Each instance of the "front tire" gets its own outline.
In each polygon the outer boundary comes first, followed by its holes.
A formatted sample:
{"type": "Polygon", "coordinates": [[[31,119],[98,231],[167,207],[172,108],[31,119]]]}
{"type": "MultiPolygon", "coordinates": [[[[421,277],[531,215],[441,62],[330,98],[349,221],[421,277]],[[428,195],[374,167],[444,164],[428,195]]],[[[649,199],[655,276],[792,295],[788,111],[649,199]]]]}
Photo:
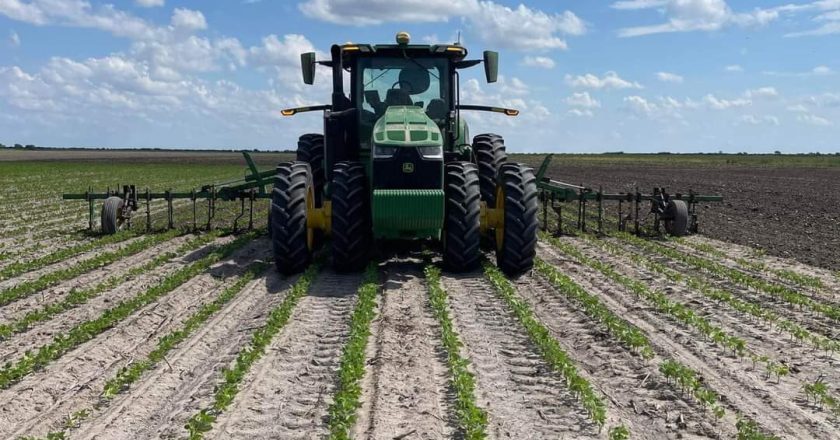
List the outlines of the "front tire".
{"type": "Polygon", "coordinates": [[[532,169],[522,164],[515,163],[503,164],[499,171],[496,209],[502,209],[504,213],[504,223],[501,230],[496,229],[497,265],[507,276],[518,276],[532,269],[536,252],[538,221],[538,195],[536,179],[532,169]]]}
{"type": "Polygon", "coordinates": [[[688,232],[689,214],[686,202],[682,200],[671,200],[666,212],[668,219],[664,221],[665,228],[667,233],[672,236],[679,237],[686,236],[688,232]]]}
{"type": "Polygon", "coordinates": [[[369,250],[372,240],[372,224],[370,206],[370,195],[364,166],[357,162],[340,162],[335,165],[331,187],[332,216],[331,221],[333,265],[335,270],[341,272],[353,272],[362,270],[368,263],[369,250]]]}
{"type": "Polygon", "coordinates": [[[451,272],[463,272],[472,270],[479,266],[481,236],[480,231],[480,188],[478,170],[475,164],[467,162],[454,162],[446,165],[445,176],[446,210],[444,228],[444,252],[443,256],[444,264],[451,272]]]}
{"type": "Polygon", "coordinates": [[[312,258],[311,241],[308,236],[311,232],[307,227],[307,197],[312,197],[313,190],[309,164],[302,162],[288,162],[278,165],[272,196],[270,219],[271,223],[270,227],[272,244],[276,267],[282,273],[288,275],[301,272],[310,264],[312,258]]]}

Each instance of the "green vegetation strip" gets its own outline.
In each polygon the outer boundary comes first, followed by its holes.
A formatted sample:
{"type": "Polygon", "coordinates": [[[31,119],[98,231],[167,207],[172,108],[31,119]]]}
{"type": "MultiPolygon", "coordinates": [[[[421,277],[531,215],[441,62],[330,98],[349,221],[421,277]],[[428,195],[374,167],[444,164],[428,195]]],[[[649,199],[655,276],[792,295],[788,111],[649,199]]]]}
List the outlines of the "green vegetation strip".
{"type": "Polygon", "coordinates": [[[765,355],[758,355],[748,350],[746,343],[742,338],[729,334],[722,329],[696,313],[686,304],[669,299],[664,293],[647,287],[644,283],[620,273],[609,264],[586,256],[575,246],[558,239],[547,234],[541,234],[541,237],[553,246],[582,264],[598,271],[616,283],[623,286],[638,296],[648,301],[661,313],[668,315],[689,326],[694,328],[716,344],[729,349],[735,354],[742,357],[747,356],[754,362],[760,362],[764,364],[768,376],[775,374],[779,379],[791,372],[785,364],[775,362],[765,355]]]}
{"type": "Polygon", "coordinates": [[[588,316],[605,326],[611,334],[634,351],[638,351],[644,359],[651,359],[654,354],[648,339],[639,329],[612,313],[599,299],[582,288],[570,278],[542,260],[537,258],[535,262],[535,269],[542,275],[560,292],[579,304],[588,316]]]}
{"type": "MultiPolygon", "coordinates": [[[[203,305],[198,311],[191,315],[181,327],[159,339],[157,348],[144,359],[133,363],[128,366],[121,368],[115,376],[106,382],[102,393],[103,401],[96,405],[97,408],[120,393],[124,392],[141,377],[143,373],[153,368],[161,361],[165,359],[166,354],[190,336],[198,329],[211,317],[240,293],[244,287],[268,267],[267,263],[255,263],[233,284],[223,290],[213,302],[203,305]]],[[[77,427],[93,413],[93,409],[83,409],[76,412],[67,417],[64,425],[65,431],[56,431],[48,433],[46,439],[62,439],[67,437],[67,430],[77,427]]]]}
{"type": "Polygon", "coordinates": [[[779,315],[756,302],[746,301],[736,297],[729,292],[717,288],[710,284],[698,278],[683,274],[642,255],[627,251],[616,245],[607,241],[601,240],[583,233],[580,237],[597,246],[611,254],[621,257],[628,258],[636,264],[666,277],[676,283],[683,282],[689,287],[709,298],[726,304],[738,311],[768,322],[786,332],[799,341],[805,341],[816,347],[829,352],[840,351],[840,343],[836,340],[812,333],[799,325],[779,316],[779,315]]]}
{"type": "Polygon", "coordinates": [[[836,320],[840,319],[840,307],[822,303],[785,286],[756,278],[741,271],[701,257],[684,253],[670,247],[652,243],[628,233],[619,232],[612,235],[644,250],[656,253],[685,264],[720,278],[724,278],[744,287],[752,288],[779,298],[793,305],[804,306],[827,317],[836,320]]]}
{"type": "Polygon", "coordinates": [[[214,402],[210,408],[202,409],[188,420],[185,427],[189,432],[189,439],[200,439],[211,430],[217,418],[233,401],[239,390],[239,385],[253,364],[262,357],[266,349],[274,337],[287,323],[294,309],[298,303],[307,293],[321,266],[319,262],[310,266],[298,279],[288,292],[282,303],[271,311],[265,324],[254,332],[249,344],[241,349],[232,368],[225,368],[222,372],[223,382],[217,386],[215,391],[214,402]]]}
{"type": "Polygon", "coordinates": [[[122,231],[116,234],[107,236],[91,241],[83,243],[67,248],[58,250],[39,258],[29,261],[21,261],[10,264],[0,270],[0,280],[4,280],[31,271],[37,270],[48,265],[56,263],[88,251],[107,245],[121,242],[137,236],[136,232],[128,231],[122,231]]]}
{"type": "Polygon", "coordinates": [[[241,236],[232,242],[222,246],[205,257],[169,275],[159,283],[133,298],[121,302],[98,317],[80,324],[63,334],[56,335],[51,342],[43,346],[36,353],[28,352],[16,363],[7,363],[0,371],[0,389],[6,389],[30,373],[45,366],[79,345],[90,340],[112,327],[138,310],[177,288],[185,282],[207,270],[213,264],[225,258],[252,240],[257,235],[253,233],[241,236]]]}
{"type": "Polygon", "coordinates": [[[366,363],[365,352],[370,334],[370,325],[376,314],[376,298],[378,291],[378,268],[375,262],[368,266],[362,286],[358,290],[358,301],[352,316],[349,336],[343,352],[338,373],[338,385],[329,409],[329,421],[330,439],[350,440],[352,430],[360,403],[361,390],[360,382],[364,376],[366,363]]]}
{"type": "Polygon", "coordinates": [[[600,396],[596,394],[592,386],[584,377],[580,376],[573,360],[560,346],[557,340],[552,337],[548,329],[534,317],[528,305],[518,297],[514,287],[501,271],[489,262],[484,261],[484,271],[486,276],[526,330],[531,340],[538,348],[544,360],[565,379],[566,384],[587,411],[592,419],[600,428],[606,423],[606,407],[600,396]]]}
{"type": "Polygon", "coordinates": [[[8,304],[66,280],[71,279],[95,269],[108,265],[128,256],[136,254],[153,246],[171,239],[181,233],[174,230],[163,233],[145,236],[120,249],[96,255],[66,268],[46,274],[37,279],[21,283],[0,292],[0,306],[8,304]]]}
{"type": "Polygon", "coordinates": [[[36,323],[44,321],[58,314],[79,306],[96,297],[102,293],[121,285],[129,279],[149,272],[183,254],[215,240],[221,233],[214,232],[196,237],[181,246],[175,251],[166,253],[156,257],[142,266],[133,268],[124,274],[113,276],[88,289],[77,290],[73,289],[62,301],[45,305],[40,309],[31,311],[19,319],[7,324],[0,324],[0,340],[6,340],[14,334],[25,332],[36,323]]]}
{"type": "Polygon", "coordinates": [[[808,400],[814,399],[814,404],[820,407],[826,407],[836,416],[840,417],[840,399],[834,396],[830,395],[827,384],[823,381],[822,377],[813,383],[806,384],[803,388],[804,391],[808,400]]]}
{"type": "Polygon", "coordinates": [[[469,370],[469,361],[461,356],[460,349],[462,345],[449,315],[447,294],[441,285],[441,269],[429,263],[424,270],[426,276],[431,308],[441,328],[442,342],[447,354],[447,362],[450,373],[450,381],[456,395],[455,403],[457,416],[465,439],[470,440],[483,439],[487,437],[487,413],[477,405],[475,395],[475,378],[469,370]]]}
{"type": "MultiPolygon", "coordinates": [[[[752,261],[741,258],[735,258],[734,261],[741,266],[755,271],[771,273],[778,277],[803,287],[818,289],[822,289],[825,287],[822,281],[819,277],[803,274],[787,269],[777,269],[768,267],[765,263],[752,261]]],[[[724,259],[730,259],[725,253],[706,243],[697,243],[693,241],[682,238],[671,238],[670,240],[710,255],[724,259]]]]}

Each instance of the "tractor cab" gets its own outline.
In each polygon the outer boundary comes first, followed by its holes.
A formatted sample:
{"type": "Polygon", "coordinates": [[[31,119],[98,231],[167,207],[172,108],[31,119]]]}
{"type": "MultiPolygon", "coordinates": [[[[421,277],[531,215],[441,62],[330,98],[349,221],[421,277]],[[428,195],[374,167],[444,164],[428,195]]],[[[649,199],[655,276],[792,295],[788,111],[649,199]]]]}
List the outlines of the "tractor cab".
{"type": "MultiPolygon", "coordinates": [[[[496,112],[515,117],[517,110],[460,104],[458,71],[484,63],[487,82],[496,82],[498,69],[498,53],[486,50],[482,59],[468,60],[468,50],[460,45],[412,45],[408,33],[399,32],[395,44],[376,45],[351,43],[331,46],[330,60],[317,60],[315,52],[301,54],[303,79],[306,84],[313,84],[317,65],[331,68],[332,91],[331,104],[284,110],[282,114],[289,116],[305,111],[322,110],[324,114],[324,134],[302,135],[298,145],[298,163],[309,165],[311,201],[307,201],[307,227],[321,230],[332,236],[334,262],[337,268],[360,269],[373,239],[431,239],[443,242],[447,267],[465,271],[478,263],[479,226],[501,253],[504,247],[501,199],[497,204],[499,178],[506,156],[503,138],[495,134],[480,135],[471,140],[467,122],[461,115],[462,110],[496,112]],[[470,218],[455,218],[453,209],[470,218]]],[[[525,241],[526,250],[516,249],[519,261],[507,265],[516,270],[532,265],[535,239],[525,241]]],[[[277,252],[278,266],[295,272],[304,266],[277,252]]],[[[272,217],[290,214],[272,204],[272,217]]],[[[518,164],[518,178],[529,171],[518,164]]],[[[272,223],[272,235],[284,226],[272,223]]],[[[273,237],[274,241],[289,241],[288,237],[273,237]]],[[[274,188],[281,191],[286,182],[280,182],[274,188]]],[[[310,253],[314,239],[306,247],[310,253]]]]}

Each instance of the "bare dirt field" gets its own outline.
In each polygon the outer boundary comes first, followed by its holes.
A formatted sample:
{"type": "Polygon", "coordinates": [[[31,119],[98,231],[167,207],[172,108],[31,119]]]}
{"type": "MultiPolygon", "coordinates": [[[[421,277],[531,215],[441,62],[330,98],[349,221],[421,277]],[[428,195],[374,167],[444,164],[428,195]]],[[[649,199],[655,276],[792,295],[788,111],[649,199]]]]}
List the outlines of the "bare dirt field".
{"type": "Polygon", "coordinates": [[[444,272],[434,244],[383,245],[364,273],[342,274],[332,271],[325,251],[305,273],[284,278],[275,270],[262,207],[254,231],[229,230],[237,209],[221,207],[214,231],[192,231],[188,206],[176,212],[178,228],[167,232],[157,216],[148,234],[143,225],[108,237],[87,233],[85,203],[60,200],[61,191],[129,179],[186,189],[239,174],[243,165],[234,154],[180,153],[168,156],[106,152],[106,158],[87,152],[85,157],[0,163],[5,189],[0,197],[0,439],[230,439],[445,439],[837,439],[840,428],[840,280],[836,257],[837,212],[813,198],[792,204],[787,199],[807,189],[828,198],[837,168],[693,167],[557,162],[551,177],[620,191],[657,184],[723,194],[728,203],[702,207],[703,234],[684,238],[638,237],[607,228],[606,234],[540,235],[535,269],[516,279],[503,276],[488,253],[481,269],[463,275],[444,272]],[[44,214],[43,205],[64,207],[44,214]],[[180,166],[181,160],[202,165],[180,166]]]}

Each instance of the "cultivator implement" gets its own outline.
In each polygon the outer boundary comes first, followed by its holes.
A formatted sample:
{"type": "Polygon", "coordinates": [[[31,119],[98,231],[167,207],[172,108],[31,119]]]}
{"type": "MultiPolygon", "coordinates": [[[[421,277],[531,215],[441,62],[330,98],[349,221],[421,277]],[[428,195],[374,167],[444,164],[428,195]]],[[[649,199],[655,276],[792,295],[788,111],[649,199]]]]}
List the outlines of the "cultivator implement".
{"type": "Polygon", "coordinates": [[[199,229],[198,216],[198,202],[206,203],[206,221],[200,225],[209,230],[213,228],[213,223],[216,213],[216,205],[218,201],[240,201],[240,212],[234,220],[233,227],[235,231],[247,215],[247,229],[252,229],[254,224],[254,202],[259,199],[270,199],[270,193],[267,189],[273,182],[276,170],[259,171],[248,152],[242,152],[250,173],[241,179],[202,186],[200,189],[187,192],[178,192],[170,190],[162,192],[152,192],[147,188],[141,192],[135,185],[124,185],[120,188],[107,188],[105,192],[97,193],[91,189],[84,193],[62,194],[63,200],[87,200],[89,208],[89,228],[92,232],[96,227],[94,214],[96,201],[102,200],[101,219],[102,233],[111,234],[124,227],[130,228],[132,219],[136,211],[144,211],[147,231],[151,229],[151,202],[157,200],[166,200],[167,226],[170,230],[175,226],[174,213],[174,200],[190,200],[192,207],[192,226],[194,230],[199,229]]]}
{"type": "Polygon", "coordinates": [[[663,227],[669,235],[680,236],[699,232],[699,223],[696,208],[699,202],[723,202],[723,197],[719,195],[705,195],[697,194],[690,190],[686,193],[668,193],[665,188],[654,188],[652,193],[642,193],[638,189],[632,193],[605,193],[602,188],[596,189],[553,180],[545,175],[554,155],[548,154],[537,172],[537,185],[542,205],[543,229],[549,229],[548,213],[550,208],[557,215],[556,234],[563,235],[563,209],[569,207],[569,203],[577,202],[575,228],[587,232],[588,207],[593,204],[597,210],[596,224],[598,233],[603,233],[605,216],[605,202],[617,202],[617,228],[621,231],[627,231],[628,225],[632,224],[632,231],[639,236],[641,232],[641,212],[643,202],[650,202],[649,214],[653,214],[653,227],[655,232],[659,233],[663,227]]]}

